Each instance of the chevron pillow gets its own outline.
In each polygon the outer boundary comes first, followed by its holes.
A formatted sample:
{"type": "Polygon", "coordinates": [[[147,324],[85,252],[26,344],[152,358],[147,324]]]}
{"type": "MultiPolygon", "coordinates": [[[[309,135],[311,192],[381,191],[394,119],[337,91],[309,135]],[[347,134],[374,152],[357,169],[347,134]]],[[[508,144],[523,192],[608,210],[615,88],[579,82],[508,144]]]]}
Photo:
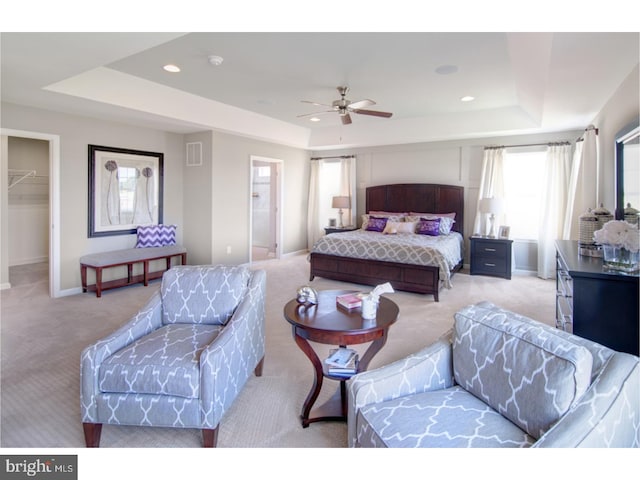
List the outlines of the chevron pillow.
{"type": "Polygon", "coordinates": [[[176,225],[164,225],[159,225],[137,226],[137,239],[136,248],[158,247],[176,244],[176,225]]]}

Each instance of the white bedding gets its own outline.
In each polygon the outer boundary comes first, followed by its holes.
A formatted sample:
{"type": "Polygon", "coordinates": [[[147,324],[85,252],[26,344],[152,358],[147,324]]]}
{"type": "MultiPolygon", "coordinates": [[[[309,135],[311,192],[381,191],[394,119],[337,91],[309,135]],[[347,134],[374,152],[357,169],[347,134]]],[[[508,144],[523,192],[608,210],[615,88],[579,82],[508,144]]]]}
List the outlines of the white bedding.
{"type": "Polygon", "coordinates": [[[360,229],[356,231],[336,233],[324,236],[315,243],[311,251],[331,255],[355,258],[377,260],[439,267],[439,276],[445,288],[451,288],[450,275],[450,270],[461,261],[463,253],[463,238],[458,232],[452,232],[447,235],[431,236],[412,233],[403,233],[390,235],[360,229]]]}

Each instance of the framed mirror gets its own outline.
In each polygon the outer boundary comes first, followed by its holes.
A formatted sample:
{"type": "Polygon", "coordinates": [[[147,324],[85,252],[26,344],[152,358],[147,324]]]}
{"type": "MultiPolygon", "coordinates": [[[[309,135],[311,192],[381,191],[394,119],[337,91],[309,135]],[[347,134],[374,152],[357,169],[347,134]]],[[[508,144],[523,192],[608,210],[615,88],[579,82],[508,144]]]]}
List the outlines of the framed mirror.
{"type": "Polygon", "coordinates": [[[162,224],[163,208],[163,154],[159,153],[93,145],[89,145],[89,190],[88,237],[95,237],[131,234],[136,233],[138,225],[162,224]]]}
{"type": "Polygon", "coordinates": [[[640,211],[640,128],[638,118],[635,121],[628,125],[617,134],[615,147],[616,165],[616,200],[615,219],[624,219],[624,210],[629,204],[640,211]]]}

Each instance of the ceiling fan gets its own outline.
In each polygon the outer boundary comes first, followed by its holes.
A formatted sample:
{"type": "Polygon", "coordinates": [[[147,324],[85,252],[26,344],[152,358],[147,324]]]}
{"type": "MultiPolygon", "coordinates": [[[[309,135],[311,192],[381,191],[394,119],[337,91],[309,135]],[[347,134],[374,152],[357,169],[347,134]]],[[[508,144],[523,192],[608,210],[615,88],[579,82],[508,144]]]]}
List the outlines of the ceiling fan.
{"type": "Polygon", "coordinates": [[[345,86],[339,86],[337,89],[341,97],[339,100],[333,101],[331,105],[310,101],[302,100],[303,103],[309,103],[318,106],[323,106],[330,107],[330,110],[306,114],[298,115],[298,117],[302,117],[320,114],[338,112],[341,118],[342,124],[346,125],[352,123],[350,113],[388,118],[392,117],[392,113],[363,109],[376,104],[373,100],[367,99],[361,100],[356,102],[352,102],[345,98],[349,88],[345,86]]]}

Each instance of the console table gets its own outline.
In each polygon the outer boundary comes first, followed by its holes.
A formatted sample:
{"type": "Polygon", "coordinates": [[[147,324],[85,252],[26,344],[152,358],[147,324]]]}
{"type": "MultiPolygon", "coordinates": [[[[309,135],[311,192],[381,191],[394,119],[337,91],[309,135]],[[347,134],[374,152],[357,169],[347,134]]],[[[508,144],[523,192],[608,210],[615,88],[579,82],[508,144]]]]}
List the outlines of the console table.
{"type": "Polygon", "coordinates": [[[556,244],[557,264],[556,287],[556,326],[616,350],[638,355],[639,351],[639,276],[611,272],[603,268],[602,258],[583,256],[579,255],[578,241],[558,240],[556,244]]]}

